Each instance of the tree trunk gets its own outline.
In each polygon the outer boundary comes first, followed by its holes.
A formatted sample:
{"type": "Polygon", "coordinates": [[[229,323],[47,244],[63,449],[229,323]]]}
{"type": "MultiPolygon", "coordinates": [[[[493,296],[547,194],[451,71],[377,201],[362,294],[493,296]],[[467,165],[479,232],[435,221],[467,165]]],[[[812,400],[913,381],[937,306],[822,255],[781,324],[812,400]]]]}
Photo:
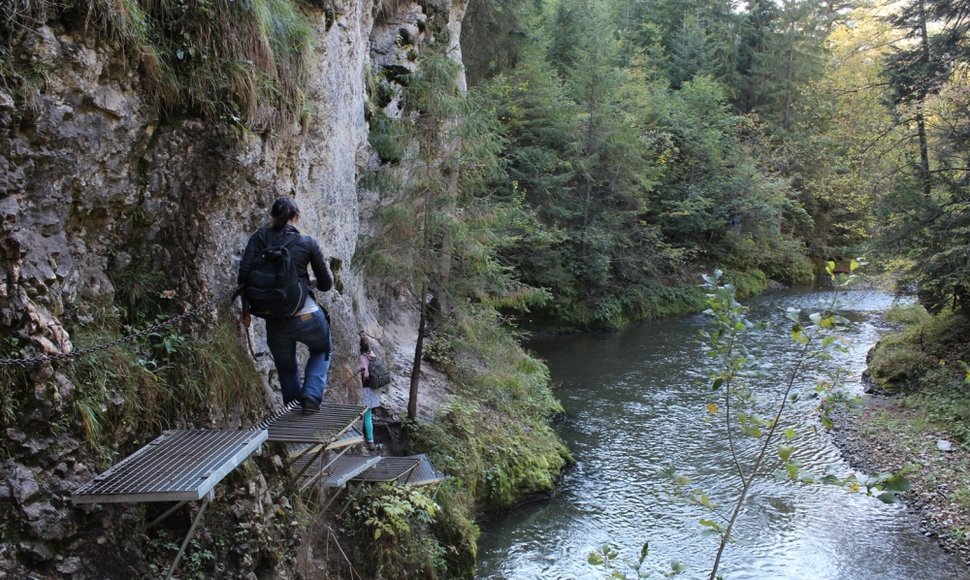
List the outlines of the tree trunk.
{"type": "Polygon", "coordinates": [[[421,363],[423,355],[423,346],[426,330],[427,311],[428,307],[427,302],[427,295],[428,287],[426,281],[422,286],[419,298],[420,304],[420,314],[418,332],[415,348],[414,356],[410,378],[410,384],[407,416],[409,420],[415,420],[417,413],[417,403],[419,388],[421,363]]]}
{"type": "Polygon", "coordinates": [[[930,56],[925,5],[924,0],[919,1],[919,25],[921,53],[921,57],[926,70],[923,75],[917,96],[915,121],[916,119],[920,154],[920,177],[924,196],[929,197],[931,192],[931,178],[927,136],[925,123],[924,110],[928,89],[927,85],[930,67],[930,56]]]}

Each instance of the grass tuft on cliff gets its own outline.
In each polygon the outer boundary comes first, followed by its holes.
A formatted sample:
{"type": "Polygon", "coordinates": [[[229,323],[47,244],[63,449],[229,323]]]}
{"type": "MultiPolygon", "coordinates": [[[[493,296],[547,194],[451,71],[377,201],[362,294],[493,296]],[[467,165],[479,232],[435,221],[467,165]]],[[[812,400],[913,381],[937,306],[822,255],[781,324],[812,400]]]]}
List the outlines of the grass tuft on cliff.
{"type": "Polygon", "coordinates": [[[296,0],[245,0],[230,2],[207,0],[184,2],[173,0],[84,0],[75,3],[43,2],[13,2],[0,8],[0,32],[5,32],[6,46],[0,46],[2,84],[26,97],[35,75],[36,59],[23,52],[39,34],[42,24],[58,20],[99,44],[112,42],[121,48],[129,66],[147,86],[146,94],[155,98],[160,111],[170,116],[197,115],[210,122],[241,126],[254,131],[275,131],[298,121],[305,110],[303,88],[307,74],[306,60],[311,41],[311,24],[296,0]]]}
{"type": "MultiPolygon", "coordinates": [[[[63,369],[64,376],[74,385],[73,413],[62,413],[55,427],[65,431],[76,429],[106,467],[132,449],[127,446],[144,443],[167,429],[198,427],[229,417],[251,417],[266,406],[260,380],[238,345],[236,332],[232,322],[221,322],[192,336],[175,327],[152,333],[133,343],[123,343],[77,359],[63,369]]],[[[75,347],[81,349],[110,342],[119,336],[118,331],[79,327],[73,335],[75,347]]],[[[126,326],[122,333],[137,331],[138,327],[126,326]]],[[[51,393],[58,391],[56,385],[51,385],[51,393]]]]}

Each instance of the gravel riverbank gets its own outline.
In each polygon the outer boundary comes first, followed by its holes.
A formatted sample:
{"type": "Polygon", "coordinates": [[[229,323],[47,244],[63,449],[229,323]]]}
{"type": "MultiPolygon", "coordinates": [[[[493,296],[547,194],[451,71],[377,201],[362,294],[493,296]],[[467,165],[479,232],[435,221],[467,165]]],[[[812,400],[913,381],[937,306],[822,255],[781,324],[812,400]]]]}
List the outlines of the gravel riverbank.
{"type": "Polygon", "coordinates": [[[913,487],[904,497],[907,507],[919,516],[923,533],[936,539],[946,551],[959,555],[970,569],[970,454],[928,421],[920,410],[903,406],[896,398],[876,394],[864,395],[862,408],[841,410],[833,417],[835,424],[832,433],[846,460],[855,468],[867,474],[903,471],[913,487]]]}

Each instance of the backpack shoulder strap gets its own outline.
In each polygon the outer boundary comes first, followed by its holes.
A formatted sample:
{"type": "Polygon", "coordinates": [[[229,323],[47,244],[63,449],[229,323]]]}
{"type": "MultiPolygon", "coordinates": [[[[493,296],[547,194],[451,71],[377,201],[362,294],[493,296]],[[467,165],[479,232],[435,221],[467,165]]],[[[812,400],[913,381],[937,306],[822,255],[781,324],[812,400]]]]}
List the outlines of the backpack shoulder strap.
{"type": "Polygon", "coordinates": [[[261,242],[261,247],[257,248],[260,250],[263,250],[269,247],[270,243],[271,227],[261,227],[257,232],[259,241],[261,242]]]}

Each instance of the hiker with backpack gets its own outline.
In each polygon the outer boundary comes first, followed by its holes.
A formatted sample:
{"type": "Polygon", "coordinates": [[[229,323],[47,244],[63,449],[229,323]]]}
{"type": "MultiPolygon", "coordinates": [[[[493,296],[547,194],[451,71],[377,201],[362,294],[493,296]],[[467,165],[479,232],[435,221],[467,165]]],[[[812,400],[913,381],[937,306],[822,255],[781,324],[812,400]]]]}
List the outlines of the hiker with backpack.
{"type": "Polygon", "coordinates": [[[284,405],[299,399],[304,414],[318,411],[326,388],[332,350],[329,318],[325,310],[317,304],[311,291],[307,267],[312,268],[318,289],[325,292],[333,287],[333,279],[319,245],[312,237],[300,234],[296,227],[300,214],[297,204],[290,197],[279,197],[271,208],[271,226],[261,227],[250,237],[239,267],[238,278],[243,298],[243,324],[248,328],[251,314],[266,319],[266,341],[277,369],[284,405]],[[310,349],[304,375],[301,382],[296,354],[297,341],[304,344],[310,349]]]}
{"type": "Polygon", "coordinates": [[[381,406],[381,396],[383,387],[390,383],[390,374],[386,367],[372,350],[366,337],[360,336],[360,369],[362,380],[363,403],[366,408],[362,418],[366,445],[369,450],[375,450],[373,416],[372,409],[381,406]]]}

